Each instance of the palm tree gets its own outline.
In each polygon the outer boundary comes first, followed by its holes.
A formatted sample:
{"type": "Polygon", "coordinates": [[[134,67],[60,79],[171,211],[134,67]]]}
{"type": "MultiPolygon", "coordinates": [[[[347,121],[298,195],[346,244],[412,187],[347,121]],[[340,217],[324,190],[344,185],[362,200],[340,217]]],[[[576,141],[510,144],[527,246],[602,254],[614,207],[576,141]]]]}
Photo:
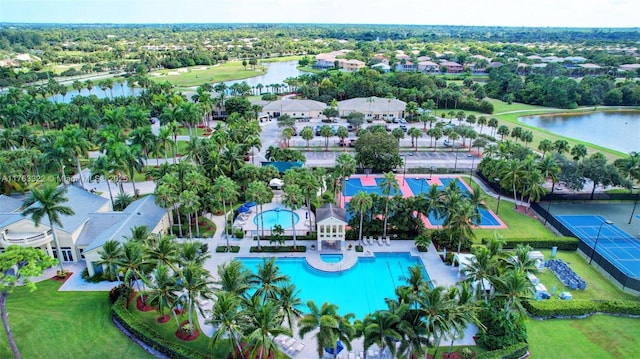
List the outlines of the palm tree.
{"type": "Polygon", "coordinates": [[[388,214],[389,204],[391,192],[396,193],[399,191],[399,185],[394,173],[392,172],[384,173],[381,183],[381,188],[382,192],[385,197],[385,209],[383,231],[383,237],[386,237],[387,232],[388,214]]]}
{"type": "Polygon", "coordinates": [[[242,263],[236,260],[231,261],[217,266],[217,272],[220,279],[215,283],[219,288],[222,291],[231,293],[243,299],[247,291],[251,288],[249,281],[252,275],[242,264],[242,263]]]}
{"type": "Polygon", "coordinates": [[[521,161],[515,159],[507,161],[506,165],[500,175],[501,179],[500,183],[506,186],[511,186],[513,191],[515,208],[517,209],[517,196],[516,192],[518,187],[521,185],[527,173],[523,171],[521,161]]]}
{"type": "Polygon", "coordinates": [[[63,258],[56,230],[54,225],[62,226],[60,215],[70,216],[75,214],[73,210],[69,207],[62,205],[62,203],[69,201],[65,195],[67,191],[65,187],[57,187],[47,184],[43,189],[33,188],[28,196],[23,203],[23,207],[27,207],[22,212],[22,216],[30,216],[36,228],[44,217],[46,215],[55,244],[60,271],[64,274],[64,268],[62,263],[63,258]]]}
{"type": "Polygon", "coordinates": [[[164,311],[167,309],[172,312],[177,325],[179,326],[179,322],[175,311],[173,310],[178,300],[178,297],[175,293],[177,283],[176,278],[172,275],[169,267],[164,264],[160,264],[155,268],[151,274],[150,289],[144,293],[147,299],[147,303],[152,306],[157,306],[160,316],[164,318],[164,311]]]}
{"type": "Polygon", "coordinates": [[[532,284],[527,277],[523,270],[510,270],[505,272],[502,276],[494,277],[492,281],[495,285],[496,291],[495,297],[505,299],[505,306],[506,318],[509,319],[512,311],[524,313],[525,309],[522,305],[523,301],[531,297],[531,292],[530,291],[532,284]]]}
{"type": "Polygon", "coordinates": [[[422,131],[421,131],[417,128],[413,127],[408,130],[408,134],[411,138],[412,140],[412,144],[414,147],[416,152],[418,149],[418,139],[422,137],[423,135],[422,131]]]}
{"type": "Polygon", "coordinates": [[[290,330],[293,330],[293,319],[298,319],[302,317],[303,313],[299,308],[303,304],[299,296],[300,290],[298,290],[294,284],[285,284],[280,287],[280,292],[277,301],[284,316],[290,330]]]}
{"type": "Polygon", "coordinates": [[[236,350],[232,350],[235,358],[235,352],[242,352],[241,344],[242,332],[243,314],[240,310],[241,301],[235,293],[224,291],[218,291],[216,294],[217,299],[212,309],[212,313],[211,318],[207,320],[207,324],[211,325],[217,329],[212,336],[210,344],[210,348],[215,348],[221,340],[229,340],[231,345],[236,350]]]}
{"type": "Polygon", "coordinates": [[[475,285],[476,296],[478,299],[483,298],[486,304],[489,299],[488,291],[492,290],[485,285],[490,284],[489,279],[496,273],[498,264],[494,258],[490,254],[489,250],[485,247],[477,247],[474,253],[474,255],[466,265],[463,271],[466,278],[465,281],[469,282],[475,285]]]}
{"type": "Polygon", "coordinates": [[[324,353],[324,348],[335,348],[337,342],[340,338],[340,325],[341,317],[337,314],[338,307],[334,304],[324,302],[320,308],[312,301],[307,301],[308,313],[298,322],[299,334],[303,339],[306,334],[316,330],[320,331],[315,335],[317,342],[317,352],[319,357],[323,357],[324,353]]]}
{"type": "Polygon", "coordinates": [[[116,265],[121,268],[124,273],[124,284],[131,288],[134,282],[138,284],[138,291],[140,291],[140,285],[137,280],[142,278],[142,285],[146,279],[144,277],[144,271],[148,264],[143,251],[142,246],[139,242],[133,241],[126,241],[122,248],[122,252],[115,262],[116,265]]]}
{"type": "MultiPolygon", "coordinates": [[[[297,184],[290,184],[283,187],[284,194],[282,202],[285,205],[290,208],[291,211],[294,212],[302,207],[304,202],[304,198],[302,192],[300,188],[297,184]]],[[[291,216],[292,229],[293,245],[295,251],[297,247],[296,242],[296,232],[295,223],[296,221],[293,212],[291,216]]]]}
{"type": "Polygon", "coordinates": [[[402,335],[395,329],[400,322],[400,318],[394,313],[384,310],[379,310],[371,314],[366,316],[363,323],[364,325],[364,349],[367,350],[372,344],[377,344],[383,353],[388,346],[392,356],[395,356],[396,351],[395,342],[401,339],[402,335]]]}
{"type": "Polygon", "coordinates": [[[100,180],[104,179],[107,183],[109,194],[110,195],[112,210],[114,206],[114,200],[112,192],[110,185],[111,174],[113,170],[113,167],[107,156],[100,156],[93,161],[90,166],[91,171],[93,176],[97,181],[98,177],[100,180]]]}
{"type": "Polygon", "coordinates": [[[114,276],[119,283],[120,282],[119,277],[117,274],[117,263],[122,254],[122,248],[120,242],[113,240],[107,240],[102,247],[98,252],[100,260],[96,263],[102,265],[106,265],[105,274],[110,281],[114,280],[114,276]]]}
{"type": "MultiPolygon", "coordinates": [[[[245,192],[245,195],[248,200],[256,202],[256,204],[260,206],[261,218],[262,237],[264,237],[264,227],[263,204],[271,202],[273,197],[273,193],[264,182],[259,181],[255,181],[250,183],[245,192]]],[[[260,250],[260,237],[258,237],[258,247],[260,250]]]]}
{"type": "Polygon", "coordinates": [[[279,353],[279,348],[273,339],[280,335],[292,335],[291,330],[282,326],[284,319],[283,313],[280,310],[278,303],[271,299],[263,300],[255,295],[249,302],[245,318],[247,320],[246,325],[248,329],[245,337],[248,345],[251,349],[249,354],[250,358],[263,359],[269,358],[272,353],[275,354],[279,353]]]}
{"type": "Polygon", "coordinates": [[[152,245],[148,245],[144,247],[145,251],[151,260],[155,262],[169,266],[172,270],[177,271],[176,263],[178,255],[178,247],[174,237],[173,236],[163,235],[152,245]]]}
{"type": "Polygon", "coordinates": [[[232,208],[233,202],[236,201],[239,195],[239,186],[233,180],[223,175],[215,179],[212,188],[212,192],[216,194],[218,199],[222,202],[223,206],[223,210],[225,222],[223,233],[225,233],[227,247],[227,251],[231,251],[229,240],[229,238],[226,227],[228,223],[226,205],[228,201],[230,208],[232,208]]]}
{"type": "Polygon", "coordinates": [[[344,153],[339,155],[336,159],[336,164],[335,171],[340,181],[344,187],[345,179],[354,173],[355,173],[357,163],[352,155],[344,153]]]}
{"type": "Polygon", "coordinates": [[[359,230],[359,234],[358,238],[361,246],[363,246],[362,238],[363,226],[363,219],[364,213],[370,210],[373,205],[373,201],[371,197],[368,193],[362,191],[355,194],[351,199],[349,204],[351,208],[352,208],[360,214],[359,230]]]}
{"type": "Polygon", "coordinates": [[[257,266],[257,273],[252,275],[249,279],[249,283],[257,285],[257,289],[254,295],[261,297],[265,300],[269,299],[276,300],[280,293],[280,285],[282,284],[289,283],[290,278],[280,272],[279,267],[275,262],[275,257],[268,259],[264,258],[262,263],[257,266]]]}
{"type": "Polygon", "coordinates": [[[198,298],[210,299],[212,292],[211,286],[213,283],[207,270],[203,268],[201,264],[193,262],[190,262],[180,269],[180,277],[181,281],[177,287],[186,294],[182,294],[186,300],[185,306],[187,310],[190,334],[193,334],[194,327],[193,322],[193,314],[196,309],[201,310],[198,303],[198,298]]]}

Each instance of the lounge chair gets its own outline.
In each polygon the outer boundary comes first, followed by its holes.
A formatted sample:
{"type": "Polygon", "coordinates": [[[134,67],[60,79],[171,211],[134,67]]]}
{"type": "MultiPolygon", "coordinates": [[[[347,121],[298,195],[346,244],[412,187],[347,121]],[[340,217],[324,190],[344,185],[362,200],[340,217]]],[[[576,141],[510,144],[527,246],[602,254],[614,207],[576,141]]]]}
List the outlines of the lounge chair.
{"type": "Polygon", "coordinates": [[[388,246],[392,245],[391,244],[390,236],[386,236],[385,240],[385,244],[388,246]]]}
{"type": "Polygon", "coordinates": [[[374,244],[373,243],[373,238],[374,237],[371,236],[367,237],[367,243],[370,245],[374,244]]]}
{"type": "Polygon", "coordinates": [[[382,236],[378,236],[378,240],[377,241],[379,246],[383,246],[383,241],[382,236]]]}

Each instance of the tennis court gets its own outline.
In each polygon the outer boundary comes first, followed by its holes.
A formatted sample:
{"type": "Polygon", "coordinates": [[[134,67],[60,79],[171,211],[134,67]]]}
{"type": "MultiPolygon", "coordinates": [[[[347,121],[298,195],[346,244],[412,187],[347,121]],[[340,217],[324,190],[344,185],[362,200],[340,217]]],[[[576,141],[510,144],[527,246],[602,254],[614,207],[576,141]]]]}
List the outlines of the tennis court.
{"type": "Polygon", "coordinates": [[[554,217],[577,235],[583,242],[593,249],[597,236],[598,240],[596,248],[596,252],[606,258],[620,270],[631,277],[640,277],[640,241],[639,241],[614,224],[606,225],[604,217],[597,215],[557,215],[554,217]],[[598,231],[601,232],[598,238],[598,231]]]}
{"type": "MultiPolygon", "coordinates": [[[[383,194],[382,188],[381,184],[383,180],[382,178],[369,178],[369,181],[373,184],[373,181],[375,181],[375,185],[369,185],[364,185],[360,178],[356,177],[357,178],[350,178],[345,181],[345,187],[344,192],[346,197],[351,197],[360,192],[364,192],[369,194],[374,193],[382,196],[383,194]]],[[[393,196],[395,195],[395,191],[392,188],[390,195],[393,196]]]]}

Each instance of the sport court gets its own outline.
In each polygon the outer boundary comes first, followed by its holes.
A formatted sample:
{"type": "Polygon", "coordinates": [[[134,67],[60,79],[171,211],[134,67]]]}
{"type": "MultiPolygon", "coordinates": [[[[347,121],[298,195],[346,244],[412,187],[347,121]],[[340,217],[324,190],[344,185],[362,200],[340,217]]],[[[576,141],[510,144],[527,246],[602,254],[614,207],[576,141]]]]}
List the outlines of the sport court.
{"type": "Polygon", "coordinates": [[[575,234],[592,249],[593,249],[597,237],[598,241],[596,248],[596,252],[604,257],[626,274],[631,277],[640,277],[640,242],[632,236],[620,228],[614,223],[609,225],[604,222],[608,219],[600,215],[556,215],[555,218],[557,219],[575,234]]]}
{"type": "MultiPolygon", "coordinates": [[[[398,194],[406,198],[416,196],[430,191],[432,185],[436,185],[439,191],[443,190],[454,181],[464,194],[470,193],[471,189],[467,183],[459,177],[443,176],[426,176],[414,175],[410,176],[397,175],[396,179],[398,182],[400,190],[398,194]]],[[[340,204],[348,211],[350,198],[359,192],[374,193],[383,196],[382,185],[383,177],[370,176],[354,176],[346,180],[343,192],[340,196],[340,204]]],[[[480,222],[475,224],[480,228],[487,229],[499,229],[507,227],[497,215],[491,210],[481,205],[478,209],[480,216],[480,222]]],[[[426,228],[431,229],[439,228],[444,222],[444,218],[437,218],[433,213],[429,213],[429,216],[422,218],[426,228]]],[[[390,195],[396,195],[393,190],[390,195]]]]}

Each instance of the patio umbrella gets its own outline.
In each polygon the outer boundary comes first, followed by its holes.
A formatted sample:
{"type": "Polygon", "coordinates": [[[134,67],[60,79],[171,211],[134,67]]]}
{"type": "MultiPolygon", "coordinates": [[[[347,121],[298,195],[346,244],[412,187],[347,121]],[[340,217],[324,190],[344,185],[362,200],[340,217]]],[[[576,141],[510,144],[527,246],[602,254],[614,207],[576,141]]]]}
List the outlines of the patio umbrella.
{"type": "Polygon", "coordinates": [[[243,207],[244,206],[249,208],[252,207],[253,207],[257,205],[257,203],[252,201],[253,202],[248,202],[244,203],[243,207]]]}
{"type": "MultiPolygon", "coordinates": [[[[342,345],[341,341],[337,341],[335,351],[336,349],[335,354],[339,354],[344,348],[343,343],[342,345]]],[[[329,354],[334,354],[334,348],[324,348],[325,352],[326,352],[329,354]]]]}
{"type": "Polygon", "coordinates": [[[249,208],[244,206],[243,204],[242,206],[238,207],[237,211],[238,213],[242,213],[249,212],[250,210],[249,208]]]}

